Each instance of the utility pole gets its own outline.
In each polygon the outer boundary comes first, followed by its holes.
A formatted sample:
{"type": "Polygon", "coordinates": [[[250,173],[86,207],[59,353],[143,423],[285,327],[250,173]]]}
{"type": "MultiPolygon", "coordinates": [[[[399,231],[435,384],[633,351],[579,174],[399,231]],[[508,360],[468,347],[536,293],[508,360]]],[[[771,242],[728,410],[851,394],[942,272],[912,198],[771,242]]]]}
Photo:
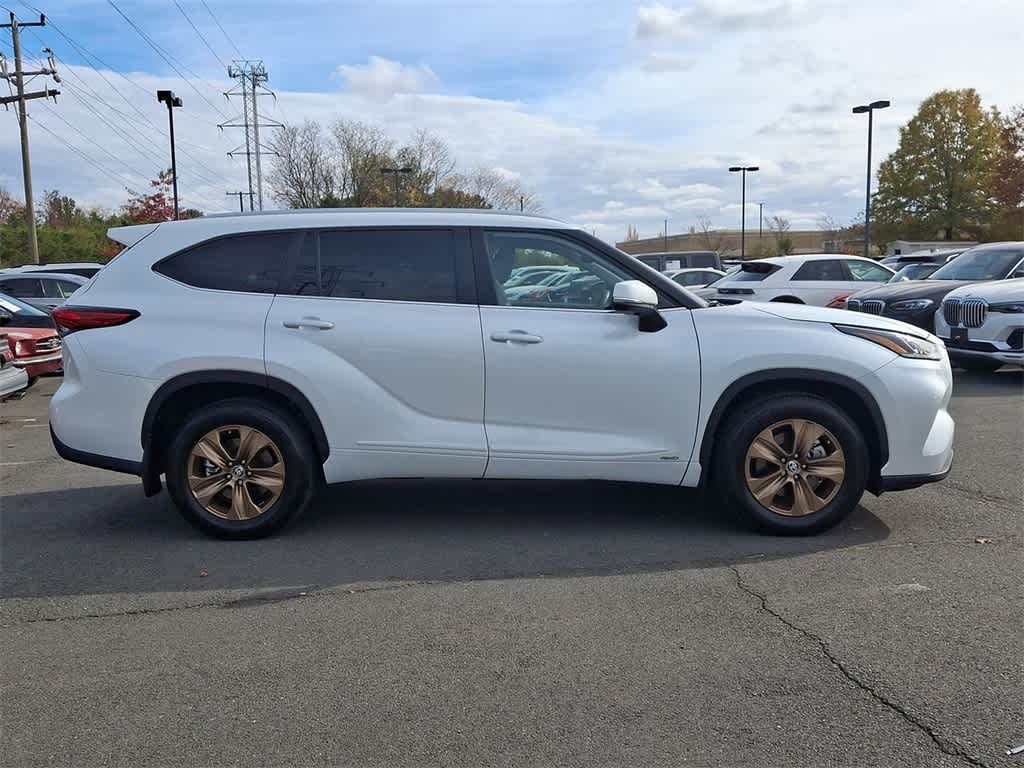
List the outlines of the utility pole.
{"type": "Polygon", "coordinates": [[[262,61],[236,60],[228,68],[227,73],[231,78],[239,81],[239,85],[225,93],[225,97],[240,96],[243,102],[243,115],[232,122],[220,124],[218,128],[233,127],[243,128],[245,133],[245,143],[227,154],[230,156],[245,155],[247,163],[248,194],[254,195],[257,202],[258,210],[263,211],[262,175],[261,158],[262,154],[277,154],[261,145],[259,132],[260,128],[283,127],[280,123],[272,121],[261,122],[258,111],[258,96],[274,96],[273,92],[263,86],[268,81],[268,73],[262,61]]]}
{"type": "Polygon", "coordinates": [[[15,80],[17,94],[6,97],[0,97],[0,104],[17,103],[20,132],[26,213],[29,230],[29,246],[31,259],[34,264],[39,264],[38,244],[33,199],[28,132],[28,119],[26,102],[33,99],[55,97],[60,92],[46,87],[41,91],[25,92],[25,77],[52,76],[57,83],[61,82],[56,73],[53,53],[47,49],[48,55],[48,68],[26,72],[23,68],[19,31],[21,27],[41,27],[45,25],[45,16],[41,14],[38,22],[19,23],[14,13],[10,12],[10,23],[0,25],[1,29],[10,29],[15,59],[15,74],[8,73],[5,58],[0,69],[0,78],[10,81],[15,80]]]}
{"type": "Polygon", "coordinates": [[[228,196],[238,196],[239,206],[239,210],[244,213],[243,196],[249,196],[249,210],[253,212],[253,192],[237,191],[224,193],[228,196]]]}
{"type": "Polygon", "coordinates": [[[664,252],[668,252],[668,221],[667,219],[664,220],[663,239],[664,244],[663,249],[664,252]]]}

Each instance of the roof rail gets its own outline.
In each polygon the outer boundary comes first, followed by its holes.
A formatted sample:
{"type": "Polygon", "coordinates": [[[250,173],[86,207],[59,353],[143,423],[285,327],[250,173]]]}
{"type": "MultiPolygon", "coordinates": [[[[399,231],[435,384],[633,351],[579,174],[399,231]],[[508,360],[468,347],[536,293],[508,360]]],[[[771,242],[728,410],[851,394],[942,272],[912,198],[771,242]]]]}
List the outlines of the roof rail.
{"type": "Polygon", "coordinates": [[[319,208],[279,209],[259,211],[233,212],[233,211],[208,214],[202,218],[212,218],[254,216],[267,216],[293,214],[358,213],[435,213],[471,214],[486,215],[501,215],[552,220],[552,217],[539,214],[509,210],[474,208],[443,208],[409,207],[394,208],[374,207],[344,207],[340,208],[319,208]]]}

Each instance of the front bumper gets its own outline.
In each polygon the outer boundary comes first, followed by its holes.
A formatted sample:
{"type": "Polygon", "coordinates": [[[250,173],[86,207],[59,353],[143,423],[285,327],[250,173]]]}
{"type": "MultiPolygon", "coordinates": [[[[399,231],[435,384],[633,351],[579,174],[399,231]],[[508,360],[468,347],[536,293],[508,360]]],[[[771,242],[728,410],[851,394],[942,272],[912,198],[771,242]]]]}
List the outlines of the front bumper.
{"type": "Polygon", "coordinates": [[[16,367],[24,369],[30,377],[34,377],[50,373],[55,373],[63,369],[63,353],[59,351],[54,353],[16,358],[13,363],[16,367]]]}

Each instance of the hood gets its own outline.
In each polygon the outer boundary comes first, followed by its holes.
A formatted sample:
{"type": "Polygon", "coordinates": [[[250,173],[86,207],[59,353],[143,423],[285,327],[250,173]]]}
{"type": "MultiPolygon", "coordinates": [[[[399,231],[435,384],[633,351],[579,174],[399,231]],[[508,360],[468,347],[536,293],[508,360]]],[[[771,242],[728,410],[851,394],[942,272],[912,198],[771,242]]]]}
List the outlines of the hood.
{"type": "Polygon", "coordinates": [[[879,299],[884,300],[888,303],[899,300],[921,298],[940,299],[949,292],[961,286],[969,285],[971,281],[935,280],[917,280],[884,285],[864,290],[851,295],[851,298],[862,299],[879,299]]]}
{"type": "Polygon", "coordinates": [[[807,305],[776,302],[743,302],[748,307],[778,317],[791,320],[845,325],[866,328],[872,328],[910,334],[917,337],[928,336],[921,328],[887,317],[807,305]]]}
{"type": "Polygon", "coordinates": [[[961,299],[970,298],[979,298],[991,303],[1011,302],[1024,301],[1024,278],[1016,278],[989,282],[971,283],[951,291],[949,296],[961,299]]]}
{"type": "Polygon", "coordinates": [[[3,330],[7,335],[10,341],[16,341],[29,339],[38,340],[56,336],[59,334],[52,328],[33,328],[9,326],[4,326],[3,330]]]}

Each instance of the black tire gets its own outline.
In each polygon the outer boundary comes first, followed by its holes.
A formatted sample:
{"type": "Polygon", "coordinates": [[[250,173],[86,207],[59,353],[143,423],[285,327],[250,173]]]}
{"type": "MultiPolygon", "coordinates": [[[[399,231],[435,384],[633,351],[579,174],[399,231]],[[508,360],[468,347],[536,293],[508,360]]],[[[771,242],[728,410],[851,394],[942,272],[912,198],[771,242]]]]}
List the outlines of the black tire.
{"type": "Polygon", "coordinates": [[[802,393],[782,393],[763,398],[747,405],[723,423],[719,430],[714,465],[715,484],[722,499],[746,521],[765,532],[788,535],[807,535],[827,530],[841,521],[856,507],[864,492],[869,470],[869,455],[863,435],[853,421],[844,411],[825,399],[802,393]],[[762,505],[753,495],[747,483],[747,453],[756,437],[771,426],[790,419],[802,419],[815,422],[834,436],[845,456],[845,475],[831,499],[818,510],[802,516],[787,516],[762,505]]]}
{"type": "Polygon", "coordinates": [[[257,399],[239,398],[216,402],[199,410],[188,418],[174,436],[168,449],[165,471],[169,494],[182,515],[188,522],[209,535],[227,539],[249,539],[267,536],[280,528],[308,506],[317,488],[319,475],[315,470],[317,459],[309,434],[286,412],[266,402],[257,399]],[[192,450],[198,441],[213,430],[229,425],[239,425],[257,429],[271,440],[285,468],[283,487],[277,499],[261,514],[245,520],[226,519],[211,512],[198,501],[189,484],[188,477],[192,450]]]}
{"type": "Polygon", "coordinates": [[[1004,365],[1001,362],[984,359],[974,358],[961,358],[953,360],[953,365],[970,372],[987,373],[991,373],[996,371],[1004,365]]]}

